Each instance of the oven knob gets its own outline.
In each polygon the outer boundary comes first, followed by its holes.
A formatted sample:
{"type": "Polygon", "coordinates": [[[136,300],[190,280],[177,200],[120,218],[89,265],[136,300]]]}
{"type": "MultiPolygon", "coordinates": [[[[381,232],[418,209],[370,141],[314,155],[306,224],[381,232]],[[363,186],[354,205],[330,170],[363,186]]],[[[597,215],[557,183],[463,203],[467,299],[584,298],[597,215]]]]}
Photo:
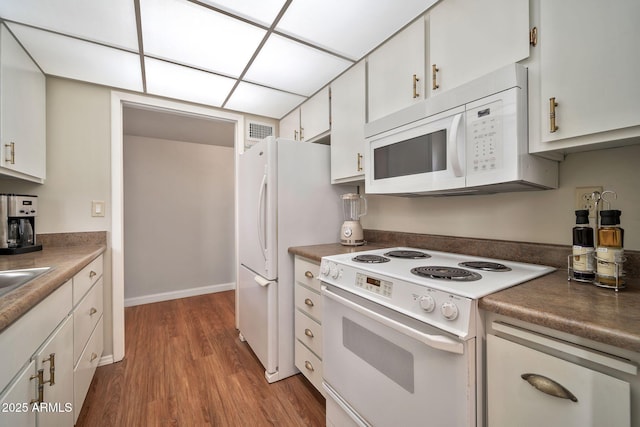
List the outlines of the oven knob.
{"type": "Polygon", "coordinates": [[[424,311],[429,313],[433,311],[435,307],[435,301],[432,296],[423,296],[419,298],[419,302],[420,306],[424,311]]]}
{"type": "Polygon", "coordinates": [[[323,276],[327,276],[329,273],[330,268],[329,267],[329,263],[327,262],[323,262],[325,263],[322,263],[320,271],[323,276]]]}
{"type": "Polygon", "coordinates": [[[330,276],[334,279],[338,279],[340,272],[337,265],[333,263],[331,263],[330,266],[330,276]]]}
{"type": "Polygon", "coordinates": [[[442,304],[441,309],[442,314],[446,319],[450,320],[454,320],[457,318],[458,314],[458,309],[457,307],[454,303],[450,302],[446,302],[442,304]]]}

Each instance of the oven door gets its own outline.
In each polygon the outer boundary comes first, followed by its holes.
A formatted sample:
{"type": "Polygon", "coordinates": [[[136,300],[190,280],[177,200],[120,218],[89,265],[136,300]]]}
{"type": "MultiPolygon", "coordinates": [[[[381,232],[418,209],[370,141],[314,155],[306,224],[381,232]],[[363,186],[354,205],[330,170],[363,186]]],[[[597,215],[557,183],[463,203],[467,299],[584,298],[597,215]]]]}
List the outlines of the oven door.
{"type": "Polygon", "coordinates": [[[323,386],[332,402],[328,406],[327,419],[333,418],[328,409],[338,406],[359,426],[475,426],[476,417],[475,392],[475,338],[465,341],[360,297],[325,283],[323,287],[323,386]]]}
{"type": "Polygon", "coordinates": [[[459,107],[374,136],[367,139],[368,144],[366,161],[365,176],[367,193],[398,194],[417,194],[465,187],[465,142],[464,107],[459,107]]]}

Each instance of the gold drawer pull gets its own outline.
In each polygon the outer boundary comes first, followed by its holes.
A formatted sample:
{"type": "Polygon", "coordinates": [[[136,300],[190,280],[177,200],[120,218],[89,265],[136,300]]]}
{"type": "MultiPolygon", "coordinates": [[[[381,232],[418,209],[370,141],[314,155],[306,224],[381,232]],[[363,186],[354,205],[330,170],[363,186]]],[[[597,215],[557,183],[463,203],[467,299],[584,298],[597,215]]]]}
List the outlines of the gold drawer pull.
{"type": "Polygon", "coordinates": [[[45,381],[45,383],[49,383],[51,387],[52,386],[55,385],[55,353],[51,353],[48,358],[43,360],[43,363],[49,362],[50,364],[49,371],[50,375],[50,379],[47,381],[45,381]]]}
{"type": "Polygon", "coordinates": [[[315,370],[311,362],[309,361],[305,361],[305,368],[310,371],[313,372],[315,370]]]}
{"type": "Polygon", "coordinates": [[[436,65],[437,64],[433,64],[432,67],[432,90],[435,90],[439,88],[439,86],[437,83],[437,73],[439,70],[436,65]]]}
{"type": "Polygon", "coordinates": [[[357,170],[358,172],[363,171],[362,163],[363,157],[364,156],[360,153],[357,153],[357,170]]]}
{"type": "Polygon", "coordinates": [[[413,74],[413,97],[414,99],[419,97],[420,96],[418,92],[417,85],[420,79],[418,78],[416,74],[413,74]]]}
{"type": "Polygon", "coordinates": [[[90,362],[92,362],[99,356],[94,352],[92,352],[90,359],[90,362]]]}
{"type": "Polygon", "coordinates": [[[314,306],[314,304],[312,300],[308,298],[307,297],[304,301],[304,302],[307,306],[312,307],[314,306]]]}
{"type": "Polygon", "coordinates": [[[92,278],[96,276],[98,274],[95,271],[91,270],[89,274],[89,277],[92,278]]]}
{"type": "Polygon", "coordinates": [[[558,104],[555,97],[553,97],[549,99],[549,103],[550,115],[549,114],[550,122],[550,133],[555,133],[559,128],[556,124],[556,108],[558,104]]]}
{"type": "Polygon", "coordinates": [[[526,373],[521,375],[522,380],[523,379],[538,390],[546,394],[556,397],[570,400],[576,403],[578,400],[572,393],[560,384],[549,378],[536,374],[526,373]]]}
{"type": "Polygon", "coordinates": [[[305,273],[305,277],[307,277],[309,279],[313,279],[314,277],[313,273],[309,271],[306,271],[305,273]]]}
{"type": "Polygon", "coordinates": [[[5,159],[5,163],[6,162],[13,165],[14,163],[15,165],[15,144],[16,143],[12,142],[9,144],[5,144],[5,154],[8,147],[10,150],[10,154],[8,159],[5,159]]]}
{"type": "Polygon", "coordinates": [[[90,310],[89,315],[91,316],[97,313],[99,311],[95,308],[93,306],[90,310]]]}
{"type": "Polygon", "coordinates": [[[37,381],[37,390],[38,396],[36,399],[32,399],[30,402],[31,404],[36,403],[43,403],[44,399],[44,370],[40,368],[37,372],[37,375],[34,375],[30,376],[30,380],[32,380],[36,379],[37,381]]]}
{"type": "Polygon", "coordinates": [[[310,329],[306,328],[304,332],[307,337],[313,338],[314,336],[313,332],[310,329]]]}

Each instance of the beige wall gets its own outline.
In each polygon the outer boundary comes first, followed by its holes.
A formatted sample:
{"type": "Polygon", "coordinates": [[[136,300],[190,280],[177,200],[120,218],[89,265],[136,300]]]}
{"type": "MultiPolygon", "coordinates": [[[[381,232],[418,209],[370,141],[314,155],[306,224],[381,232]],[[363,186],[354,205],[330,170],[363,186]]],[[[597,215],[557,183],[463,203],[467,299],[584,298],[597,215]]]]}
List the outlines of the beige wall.
{"type": "Polygon", "coordinates": [[[612,208],[622,210],[621,222],[625,232],[625,245],[627,249],[640,250],[640,145],[612,149],[569,154],[560,165],[560,189],[530,192],[467,196],[406,198],[387,196],[368,195],[369,212],[362,220],[363,226],[370,229],[482,238],[571,245],[571,229],[575,222],[574,193],[575,187],[601,185],[606,190],[617,191],[617,199],[612,204],[612,208]]]}

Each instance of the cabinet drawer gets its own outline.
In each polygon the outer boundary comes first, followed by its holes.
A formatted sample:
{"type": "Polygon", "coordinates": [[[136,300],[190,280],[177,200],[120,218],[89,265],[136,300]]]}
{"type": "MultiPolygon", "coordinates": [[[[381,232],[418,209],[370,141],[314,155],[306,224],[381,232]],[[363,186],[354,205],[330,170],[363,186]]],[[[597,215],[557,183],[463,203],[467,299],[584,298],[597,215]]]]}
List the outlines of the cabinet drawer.
{"type": "Polygon", "coordinates": [[[295,365],[308,380],[324,395],[324,391],[322,385],[322,361],[300,342],[296,340],[295,347],[295,365]]]}
{"type": "Polygon", "coordinates": [[[91,262],[73,277],[73,305],[76,306],[86,293],[91,287],[103,274],[103,255],[101,255],[91,262]]]}
{"type": "Polygon", "coordinates": [[[81,301],[73,312],[74,336],[74,365],[76,364],[91,334],[103,313],[103,282],[101,277],[98,282],[87,294],[85,298],[81,301]]]}
{"type": "Polygon", "coordinates": [[[319,293],[320,292],[319,269],[320,268],[319,264],[300,257],[295,257],[295,281],[315,290],[319,293]]]}
{"type": "Polygon", "coordinates": [[[295,289],[295,305],[304,312],[321,323],[322,321],[322,299],[321,295],[303,286],[296,284],[295,289]]]}
{"type": "Polygon", "coordinates": [[[76,421],[81,411],[82,405],[88,391],[91,382],[103,351],[103,320],[101,317],[83,352],[77,364],[74,369],[74,424],[76,421]]]}
{"type": "Polygon", "coordinates": [[[317,355],[321,358],[322,356],[322,327],[318,322],[310,318],[297,309],[295,315],[295,337],[303,343],[317,355]]]}
{"type": "MultiPolygon", "coordinates": [[[[624,381],[493,335],[489,334],[487,338],[487,396],[489,425],[497,427],[504,426],[517,426],[528,427],[550,425],[575,426],[575,427],[613,425],[622,427],[630,425],[630,384],[624,381]],[[552,380],[563,387],[574,395],[575,401],[568,398],[559,398],[543,392],[529,383],[537,384],[535,379],[523,380],[523,374],[534,374],[552,380]]],[[[549,389],[547,380],[542,379],[541,389],[549,389]]]]}

